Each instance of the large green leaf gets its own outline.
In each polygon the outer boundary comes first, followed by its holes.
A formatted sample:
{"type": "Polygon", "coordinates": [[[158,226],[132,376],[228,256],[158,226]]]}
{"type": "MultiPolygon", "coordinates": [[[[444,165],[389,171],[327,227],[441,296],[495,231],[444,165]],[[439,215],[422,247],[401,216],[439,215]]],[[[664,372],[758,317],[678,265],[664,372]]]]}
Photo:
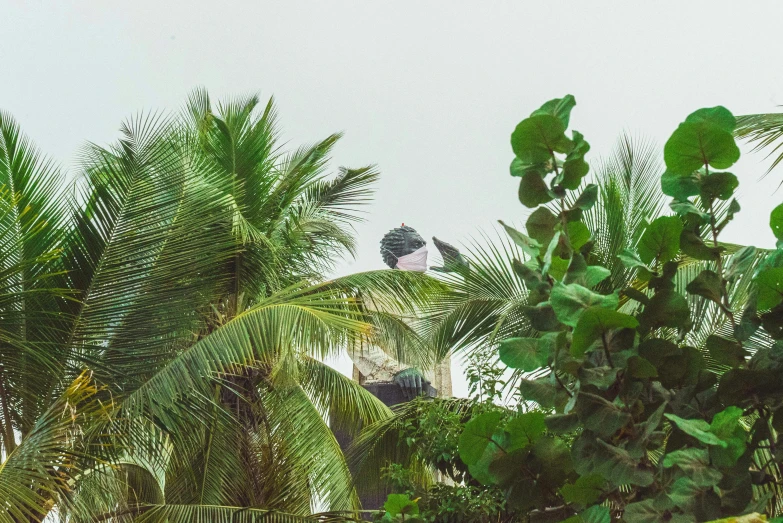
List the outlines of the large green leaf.
{"type": "Polygon", "coordinates": [[[555,227],[559,222],[558,218],[546,207],[538,207],[529,217],[526,222],[527,231],[529,236],[543,245],[549,245],[555,233],[555,227]]]}
{"type": "Polygon", "coordinates": [[[783,240],[783,203],[774,208],[770,216],[770,226],[775,236],[778,240],[783,240]]]}
{"type": "Polygon", "coordinates": [[[578,189],[581,184],[582,180],[589,171],[589,165],[584,159],[585,154],[589,151],[590,147],[579,132],[573,130],[573,148],[569,151],[560,173],[555,182],[567,189],[572,190],[578,189]]]}
{"type": "Polygon", "coordinates": [[[641,238],[637,247],[637,252],[640,258],[645,264],[649,264],[655,261],[659,263],[664,263],[673,259],[676,255],[679,249],[680,243],[680,237],[683,227],[681,220],[675,216],[663,216],[654,220],[645,231],[641,238]]]}
{"type": "Polygon", "coordinates": [[[676,466],[686,474],[699,486],[712,486],[717,484],[722,478],[722,473],[713,467],[710,462],[709,453],[706,449],[694,448],[684,448],[665,455],[662,463],[664,468],[668,468],[676,466]]]}
{"type": "Polygon", "coordinates": [[[536,258],[540,253],[542,245],[537,241],[529,237],[512,227],[507,225],[501,219],[499,222],[514,242],[517,245],[525,252],[536,258]]]}
{"type": "Polygon", "coordinates": [[[719,363],[733,367],[737,367],[745,363],[745,359],[748,354],[739,342],[731,339],[727,339],[716,335],[710,335],[706,340],[705,345],[713,359],[719,363]]]}
{"type": "Polygon", "coordinates": [[[561,438],[545,436],[538,439],[531,449],[533,459],[532,464],[538,471],[537,483],[540,488],[553,492],[563,484],[564,478],[572,476],[574,471],[571,459],[569,445],[561,438]]]}
{"type": "Polygon", "coordinates": [[[748,405],[753,402],[755,397],[763,397],[767,395],[775,396],[779,395],[779,373],[767,370],[738,368],[730,370],[722,375],[718,387],[718,396],[725,405],[748,405]]]}
{"type": "Polygon", "coordinates": [[[545,366],[552,349],[552,344],[546,338],[509,338],[501,342],[499,349],[499,356],[501,361],[511,368],[522,370],[526,372],[530,372],[545,366]]]}
{"type": "Polygon", "coordinates": [[[688,293],[704,297],[716,303],[720,304],[722,300],[722,285],[721,278],[713,270],[705,269],[685,287],[688,293]]]}
{"type": "Polygon", "coordinates": [[[704,443],[708,445],[715,445],[723,447],[728,445],[715,434],[710,431],[710,424],[701,419],[684,419],[669,413],[663,414],[676,425],[680,430],[704,443]]]}
{"type": "Polygon", "coordinates": [[[393,517],[402,514],[407,515],[419,513],[419,508],[417,502],[410,499],[407,494],[389,494],[386,501],[383,506],[384,510],[393,517]]]}
{"type": "Polygon", "coordinates": [[[695,111],[688,116],[685,121],[695,123],[703,123],[715,126],[729,133],[733,133],[737,124],[736,119],[729,110],[722,106],[715,106],[717,107],[703,108],[695,111]]]}
{"type": "Polygon", "coordinates": [[[710,454],[713,462],[716,466],[728,468],[733,466],[745,451],[746,447],[747,432],[741,424],[739,419],[743,417],[743,410],[735,406],[730,406],[725,409],[714,416],[710,426],[711,432],[718,436],[727,445],[711,449],[710,454]]]}
{"type": "Polygon", "coordinates": [[[721,253],[725,248],[721,246],[717,246],[709,247],[700,236],[693,231],[687,229],[682,231],[680,238],[680,250],[686,255],[697,260],[716,261],[719,257],[721,253]]]}
{"type": "Polygon", "coordinates": [[[649,271],[647,264],[641,260],[637,253],[629,249],[623,249],[617,256],[617,257],[625,268],[630,269],[640,268],[649,271]]]}
{"type": "Polygon", "coordinates": [[[685,511],[693,511],[695,505],[697,504],[698,500],[708,487],[699,486],[690,477],[681,477],[676,479],[669,489],[668,496],[675,505],[685,511]]]}
{"type": "Polygon", "coordinates": [[[519,389],[521,398],[525,400],[534,402],[546,409],[555,409],[562,410],[569,398],[567,393],[548,377],[532,380],[522,379],[519,383],[519,389]]]}
{"type": "Polygon", "coordinates": [[[583,506],[588,506],[598,501],[602,495],[606,482],[600,475],[595,474],[586,476],[580,476],[573,484],[569,483],[560,488],[560,492],[566,502],[573,503],[583,506]]]}
{"type": "Polygon", "coordinates": [[[509,435],[509,450],[511,451],[525,448],[536,443],[544,434],[546,430],[545,420],[546,416],[540,412],[529,412],[520,414],[509,421],[505,428],[509,435]]]}
{"type": "Polygon", "coordinates": [[[783,302],[783,267],[774,267],[762,271],[756,276],[754,280],[758,288],[758,297],[757,306],[760,311],[768,310],[783,302]]]}
{"type": "Polygon", "coordinates": [[[563,434],[575,431],[579,426],[579,420],[576,413],[571,412],[568,414],[554,414],[547,416],[545,421],[547,429],[554,434],[563,434]]]}
{"type": "Polygon", "coordinates": [[[550,161],[554,153],[566,153],[573,144],[564,134],[565,127],[560,119],[550,114],[536,114],[520,122],[511,136],[511,145],[516,156],[522,161],[529,164],[535,164],[550,161]]]}
{"type": "Polygon", "coordinates": [[[550,191],[544,179],[544,175],[540,170],[534,169],[520,170],[515,168],[514,162],[519,161],[516,158],[512,163],[511,169],[512,175],[521,177],[518,193],[519,201],[528,208],[534,208],[540,205],[551,201],[554,197],[550,191]]]}
{"type": "Polygon", "coordinates": [[[717,172],[703,176],[700,182],[700,196],[702,201],[709,202],[715,199],[726,200],[731,198],[739,184],[736,176],[728,172],[717,172]]]}
{"type": "Polygon", "coordinates": [[[502,414],[496,411],[482,414],[470,420],[465,426],[459,438],[459,453],[463,462],[469,465],[477,463],[481,458],[489,444],[499,446],[500,444],[495,435],[502,418],[502,414]]]}
{"type": "Polygon", "coordinates": [[[627,366],[628,374],[633,377],[639,379],[643,379],[654,378],[658,376],[658,372],[655,366],[651,362],[644,358],[639,356],[632,356],[627,361],[627,366]]]}
{"type": "Polygon", "coordinates": [[[585,310],[580,317],[574,330],[571,348],[571,355],[577,358],[583,356],[593,342],[603,336],[608,331],[616,329],[629,328],[634,328],[639,325],[638,321],[634,317],[600,306],[594,306],[585,310]]]}
{"type": "Polygon", "coordinates": [[[619,303],[619,298],[617,294],[603,295],[592,291],[578,284],[565,284],[557,282],[553,287],[550,296],[550,302],[558,319],[564,324],[575,328],[579,319],[583,312],[587,309],[594,306],[598,306],[609,309],[616,309],[619,303]]]}
{"type": "Polygon", "coordinates": [[[665,194],[679,200],[686,200],[692,196],[698,195],[700,191],[700,182],[698,176],[693,173],[687,175],[683,175],[667,170],[661,177],[661,191],[665,194]]]}
{"type": "Polygon", "coordinates": [[[677,128],[664,146],[664,159],[668,170],[683,175],[687,175],[700,168],[708,165],[718,169],[725,169],[732,165],[739,159],[740,153],[734,139],[732,122],[733,117],[729,111],[722,107],[715,107],[694,112],[677,128]]]}
{"type": "Polygon", "coordinates": [[[675,344],[669,340],[658,338],[648,338],[641,343],[638,348],[639,354],[657,367],[663,363],[667,358],[680,355],[682,350],[675,344]]]}
{"type": "Polygon", "coordinates": [[[585,211],[591,209],[595,204],[598,199],[599,189],[598,185],[592,183],[587,185],[572,206],[572,208],[579,209],[585,211]]]}
{"type": "Polygon", "coordinates": [[[597,396],[580,392],[578,398],[575,409],[584,427],[601,436],[608,438],[630,422],[632,418],[630,414],[617,405],[597,396]]]}
{"type": "Polygon", "coordinates": [[[596,438],[594,434],[586,430],[572,445],[572,455],[575,469],[580,475],[599,474],[609,483],[616,486],[627,484],[631,485],[648,486],[654,481],[654,475],[652,470],[631,457],[626,450],[609,444],[596,438]]]}
{"type": "Polygon", "coordinates": [[[550,100],[545,103],[538,109],[531,113],[531,116],[546,114],[554,116],[561,120],[564,129],[568,127],[570,118],[570,114],[574,106],[576,105],[575,98],[570,94],[563,97],[550,100]]]}
{"type": "Polygon", "coordinates": [[[584,285],[588,288],[592,288],[605,280],[611,276],[611,271],[603,266],[594,265],[586,266],[586,271],[584,281],[584,285]]]}
{"type": "Polygon", "coordinates": [[[649,301],[639,318],[640,323],[651,328],[664,327],[680,327],[688,324],[690,315],[690,311],[687,300],[681,295],[673,290],[663,290],[657,292],[649,301]]]}
{"type": "Polygon", "coordinates": [[[574,250],[579,250],[591,240],[591,233],[585,224],[580,221],[573,221],[567,223],[567,231],[570,244],[574,250]]]}
{"type": "MultiPolygon", "coordinates": [[[[624,512],[624,521],[639,523],[667,523],[671,522],[678,523],[682,523],[676,519],[677,515],[671,514],[670,507],[659,507],[656,499],[647,499],[642,501],[631,503],[626,506],[624,512]]],[[[687,523],[694,523],[691,518],[687,523]]]]}
{"type": "Polygon", "coordinates": [[[578,376],[580,381],[580,385],[591,385],[596,387],[601,390],[608,390],[616,381],[617,375],[620,369],[616,367],[607,366],[591,367],[583,366],[578,369],[578,376]]]}

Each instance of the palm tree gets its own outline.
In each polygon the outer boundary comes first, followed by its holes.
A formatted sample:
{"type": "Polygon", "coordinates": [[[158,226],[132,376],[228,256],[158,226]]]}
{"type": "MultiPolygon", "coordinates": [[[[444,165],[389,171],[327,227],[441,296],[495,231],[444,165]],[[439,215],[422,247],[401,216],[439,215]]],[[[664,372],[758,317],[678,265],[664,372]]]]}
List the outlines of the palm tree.
{"type": "Polygon", "coordinates": [[[66,187],[59,172],[24,139],[10,117],[2,115],[0,158],[2,182],[1,235],[0,396],[3,462],[0,466],[0,521],[40,520],[53,510],[72,520],[254,520],[270,517],[297,520],[310,517],[314,510],[344,511],[358,508],[353,482],[329,424],[349,431],[390,416],[388,409],[364,389],[320,361],[351,343],[375,343],[395,351],[399,360],[414,357],[400,350],[406,339],[421,347],[401,316],[443,286],[427,276],[396,271],[370,272],[324,282],[334,260],[356,248],[352,227],[378,176],[372,167],[342,170],[335,178],[326,177],[329,154],[339,135],[286,154],[281,148],[273,101],[261,106],[255,95],[213,106],[205,90],[193,93],[182,116],[138,115],[122,126],[122,140],[110,147],[86,146],[76,182],[66,187]],[[382,305],[383,314],[373,312],[365,300],[382,305]]]}

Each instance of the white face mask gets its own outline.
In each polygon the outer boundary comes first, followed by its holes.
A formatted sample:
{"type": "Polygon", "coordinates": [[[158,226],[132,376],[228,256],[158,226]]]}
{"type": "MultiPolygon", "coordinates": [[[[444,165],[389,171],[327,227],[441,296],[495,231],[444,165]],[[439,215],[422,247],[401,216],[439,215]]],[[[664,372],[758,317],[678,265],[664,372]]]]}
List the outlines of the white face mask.
{"type": "Polygon", "coordinates": [[[409,254],[401,257],[400,256],[397,260],[396,268],[402,270],[420,272],[426,272],[427,268],[427,257],[428,251],[427,251],[426,245],[409,254]]]}

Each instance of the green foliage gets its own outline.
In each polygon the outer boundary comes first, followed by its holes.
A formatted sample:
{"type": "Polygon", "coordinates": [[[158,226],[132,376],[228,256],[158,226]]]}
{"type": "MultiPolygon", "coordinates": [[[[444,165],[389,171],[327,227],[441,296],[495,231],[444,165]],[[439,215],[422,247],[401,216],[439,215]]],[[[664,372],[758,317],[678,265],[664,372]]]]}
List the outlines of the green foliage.
{"type": "Polygon", "coordinates": [[[500,450],[503,444],[501,435],[496,434],[496,430],[502,418],[501,412],[488,412],[477,417],[468,422],[463,430],[459,440],[459,451],[461,460],[470,466],[476,464],[482,457],[488,447],[491,451],[500,450]]]}
{"type": "Polygon", "coordinates": [[[603,307],[591,307],[584,311],[573,331],[571,349],[571,355],[575,357],[582,357],[594,341],[604,337],[608,332],[628,328],[634,328],[638,326],[638,321],[631,316],[603,307]]]}
{"type": "Polygon", "coordinates": [[[274,104],[250,95],[214,105],[205,91],[194,92],[182,114],[165,117],[141,114],[124,123],[119,141],[107,147],[87,146],[72,184],[28,142],[10,116],[0,113],[0,382],[0,521],[95,520],[184,521],[334,521],[334,514],[310,518],[315,503],[341,513],[359,506],[353,479],[330,425],[349,432],[391,416],[389,409],[362,387],[320,362],[323,358],[354,344],[370,343],[413,359],[422,343],[401,318],[445,286],[430,278],[401,271],[370,272],[323,282],[336,259],[355,252],[354,227],[379,175],[373,166],[328,173],[329,156],[340,135],[331,135],[307,147],[286,151],[280,142],[274,104]]]}
{"type": "Polygon", "coordinates": [[[565,134],[570,118],[570,113],[575,104],[574,98],[570,96],[550,101],[518,124],[511,137],[511,145],[516,156],[511,165],[511,174],[522,178],[519,190],[520,201],[526,206],[532,208],[556,198],[561,198],[566,189],[577,189],[590,168],[583,158],[589,150],[589,145],[580,133],[574,131],[570,140],[565,134]],[[554,175],[547,184],[546,179],[552,172],[554,175]]]}
{"type": "Polygon", "coordinates": [[[725,107],[719,107],[701,109],[691,114],[679,126],[668,140],[664,148],[664,158],[668,170],[681,176],[688,176],[695,171],[705,166],[720,169],[728,168],[739,159],[740,153],[734,139],[733,132],[737,122],[734,117],[725,107]]]}
{"type": "Polygon", "coordinates": [[[680,247],[680,238],[683,228],[681,220],[675,216],[664,216],[658,218],[652,222],[642,236],[637,246],[636,252],[643,263],[648,264],[655,262],[655,264],[662,264],[674,259],[680,247]]]}
{"type": "Polygon", "coordinates": [[[545,338],[509,338],[501,342],[499,349],[499,356],[501,361],[510,368],[519,369],[529,372],[545,366],[552,348],[549,340],[545,338]]]}
{"type": "Polygon", "coordinates": [[[771,213],[770,220],[770,226],[775,236],[779,241],[783,239],[783,203],[774,209],[771,213]]]}
{"type": "MultiPolygon", "coordinates": [[[[419,510],[418,517],[425,521],[462,521],[470,523],[481,523],[487,521],[511,522],[523,521],[527,514],[510,507],[501,488],[494,485],[484,485],[473,476],[459,457],[461,450],[470,454],[469,448],[475,443],[482,447],[485,443],[499,452],[498,448],[482,439],[498,420],[492,436],[504,444],[504,450],[529,448],[545,438],[544,413],[532,412],[520,415],[489,402],[451,399],[419,399],[406,404],[396,411],[394,417],[370,427],[362,434],[362,438],[373,450],[365,449],[355,455],[363,459],[382,450],[383,440],[396,441],[389,450],[393,450],[397,463],[386,465],[383,475],[387,480],[396,499],[402,494],[411,500],[416,500],[419,510]],[[420,469],[421,465],[430,466],[451,480],[454,484],[434,483],[421,480],[420,469]],[[460,432],[468,432],[470,436],[460,437],[460,432]],[[394,438],[389,438],[390,432],[394,432],[394,438]],[[400,460],[401,455],[408,458],[400,460]]],[[[508,474],[508,470],[485,471],[478,467],[478,474],[508,474]]],[[[392,517],[384,512],[377,515],[381,521],[392,517]]]]}
{"type": "Polygon", "coordinates": [[[404,516],[419,514],[419,508],[417,502],[410,499],[406,494],[390,494],[383,507],[387,514],[393,518],[397,516],[403,516],[402,520],[404,520],[404,516]]]}
{"type": "MultiPolygon", "coordinates": [[[[783,336],[783,251],[728,247],[717,240],[721,232],[740,209],[734,197],[740,179],[728,170],[741,155],[734,139],[735,117],[722,106],[695,111],[681,123],[664,146],[665,171],[659,177],[663,192],[672,197],[673,216],[645,216],[630,245],[597,236],[585,222],[599,195],[610,197],[590,186],[574,195],[587,171],[584,155],[590,149],[580,133],[565,134],[575,102],[571,96],[549,102],[518,125],[512,136],[512,175],[521,176],[520,201],[534,210],[527,222],[527,235],[507,228],[512,239],[531,259],[514,265],[536,302],[521,311],[536,330],[499,341],[499,360],[512,368],[537,374],[518,382],[520,398],[555,412],[542,419],[518,417],[505,425],[497,414],[486,413],[465,424],[460,441],[460,456],[481,483],[506,489],[507,502],[534,515],[556,510],[563,521],[701,522],[777,508],[781,501],[771,478],[780,478],[778,440],[783,378],[779,341],[783,336]],[[608,266],[595,244],[610,246],[619,263],[608,266]],[[552,310],[545,322],[541,313],[552,310]]],[[[780,240],[782,207],[773,210],[769,223],[780,240]]]]}
{"type": "Polygon", "coordinates": [[[758,297],[757,306],[761,311],[771,309],[783,301],[783,267],[772,267],[760,272],[754,280],[758,288],[758,297]]]}

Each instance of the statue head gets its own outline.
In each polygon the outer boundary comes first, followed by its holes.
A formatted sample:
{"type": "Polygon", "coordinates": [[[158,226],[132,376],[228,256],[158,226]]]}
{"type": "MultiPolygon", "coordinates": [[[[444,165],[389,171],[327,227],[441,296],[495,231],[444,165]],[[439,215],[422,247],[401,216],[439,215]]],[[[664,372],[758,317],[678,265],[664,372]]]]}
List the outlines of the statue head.
{"type": "Polygon", "coordinates": [[[383,261],[391,268],[400,268],[404,270],[416,270],[422,272],[426,271],[426,241],[411,227],[403,224],[401,227],[394,228],[385,235],[380,243],[383,261]],[[402,257],[408,257],[400,262],[402,257]]]}

